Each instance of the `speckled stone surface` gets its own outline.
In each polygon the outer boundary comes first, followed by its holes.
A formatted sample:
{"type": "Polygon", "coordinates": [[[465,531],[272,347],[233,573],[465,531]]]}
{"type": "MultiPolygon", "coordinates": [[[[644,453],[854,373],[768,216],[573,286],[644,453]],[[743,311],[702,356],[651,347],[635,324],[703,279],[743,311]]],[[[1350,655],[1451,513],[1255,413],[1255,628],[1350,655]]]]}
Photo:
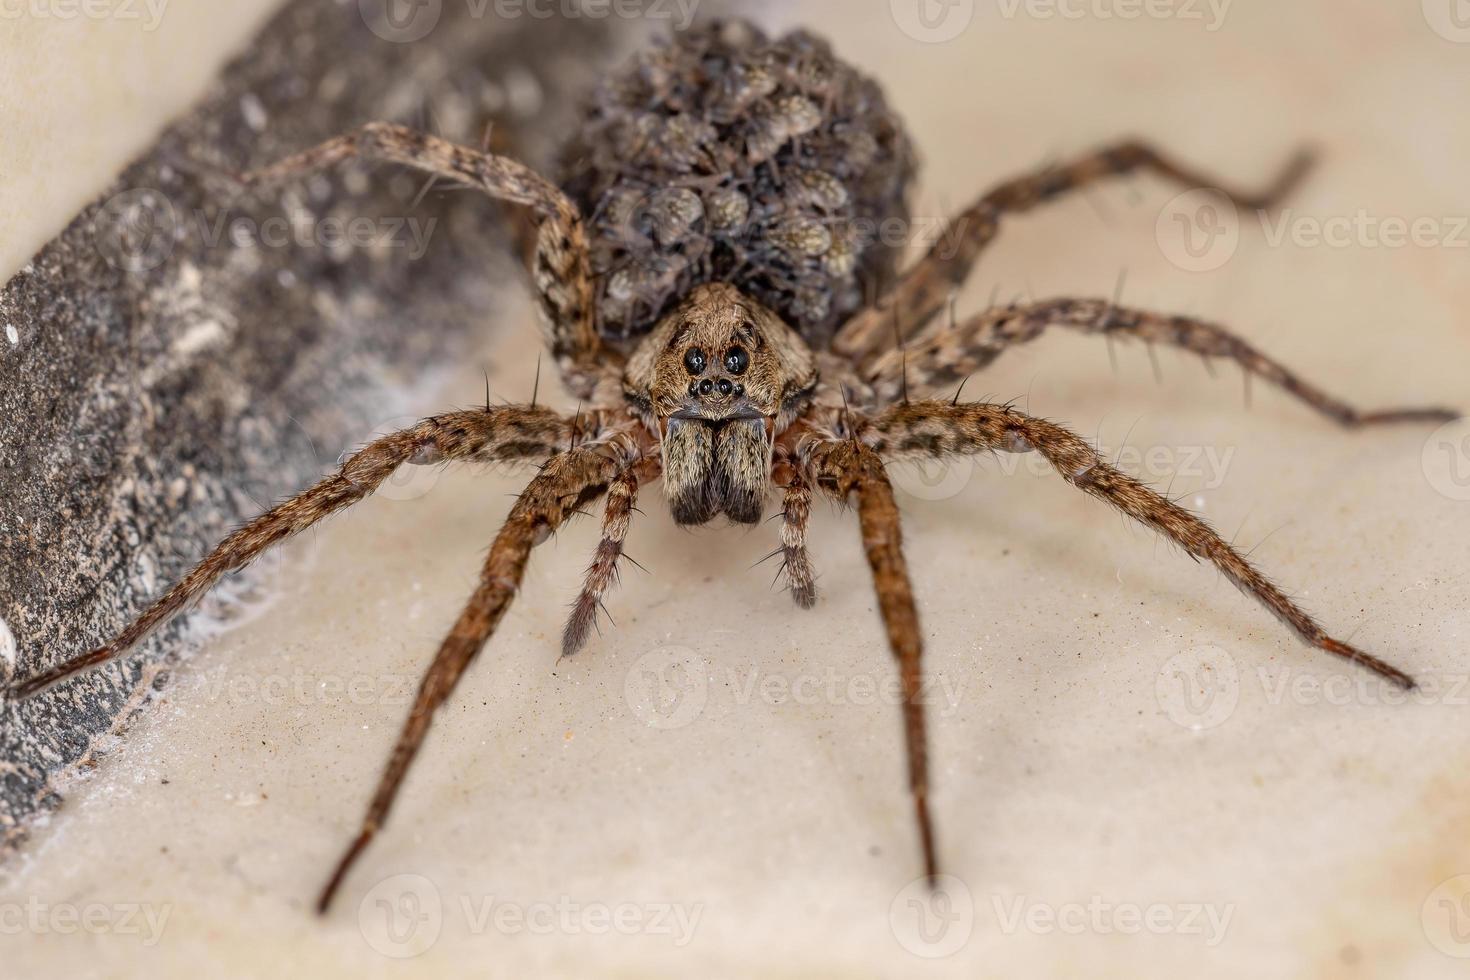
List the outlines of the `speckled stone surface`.
{"type": "MultiPolygon", "coordinates": [[[[491,118],[525,133],[519,152],[545,160],[554,123],[586,92],[570,80],[590,72],[578,55],[604,43],[608,25],[570,21],[553,46],[526,19],[459,27],[452,9],[433,40],[396,44],[336,4],[312,0],[283,11],[198,106],[0,291],[0,621],[6,625],[0,671],[19,676],[98,645],[239,520],[319,474],[363,436],[403,415],[412,392],[423,390],[497,328],[503,294],[521,288],[497,205],[459,193],[420,194],[423,178],[349,167],[276,192],[243,196],[218,170],[257,166],[372,118],[425,123],[450,137],[475,144],[491,118]]],[[[56,784],[134,712],[181,634],[175,627],[121,664],[0,714],[0,841],[13,843],[37,808],[56,802],[56,784]]]]}

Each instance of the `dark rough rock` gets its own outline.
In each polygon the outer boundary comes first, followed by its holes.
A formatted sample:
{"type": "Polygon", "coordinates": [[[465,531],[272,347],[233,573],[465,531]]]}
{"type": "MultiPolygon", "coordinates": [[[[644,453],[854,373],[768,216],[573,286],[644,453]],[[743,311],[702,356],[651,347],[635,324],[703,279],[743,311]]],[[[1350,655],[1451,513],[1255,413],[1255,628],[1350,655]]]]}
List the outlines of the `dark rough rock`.
{"type": "MultiPolygon", "coordinates": [[[[14,636],[13,650],[0,649],[0,671],[21,677],[102,643],[239,520],[309,481],[382,423],[401,415],[407,393],[462,356],[494,325],[501,296],[524,287],[499,205],[471,192],[422,191],[418,175],[350,166],[291,187],[246,196],[221,174],[265,163],[374,118],[411,123],[474,145],[490,119],[508,122],[517,155],[544,167],[612,49],[613,40],[649,27],[621,20],[472,19],[469,4],[445,4],[438,26],[423,40],[394,44],[368,28],[356,2],[301,0],[276,17],[201,103],[0,291],[0,617],[14,636]],[[293,225],[326,241],[299,245],[293,225]]],[[[184,626],[177,624],[128,658],[0,713],[0,850],[17,844],[30,817],[58,803],[57,787],[164,684],[184,626]]]]}

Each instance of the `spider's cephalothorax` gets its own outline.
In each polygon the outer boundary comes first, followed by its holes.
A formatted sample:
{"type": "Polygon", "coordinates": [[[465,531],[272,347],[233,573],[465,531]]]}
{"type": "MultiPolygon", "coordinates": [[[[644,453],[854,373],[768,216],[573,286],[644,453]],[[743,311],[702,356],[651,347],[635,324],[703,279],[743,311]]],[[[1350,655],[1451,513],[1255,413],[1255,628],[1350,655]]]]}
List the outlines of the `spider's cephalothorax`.
{"type": "Polygon", "coordinates": [[[662,319],[630,358],[623,382],[626,398],[660,440],[665,491],[675,520],[682,525],[702,524],[722,513],[734,522],[757,523],[766,497],[774,439],[804,410],[816,384],[815,362],[808,346],[777,315],[725,283],[696,286],[687,299],[662,319]]]}
{"type": "MultiPolygon", "coordinates": [[[[939,873],[930,811],[919,627],[886,463],[992,452],[1037,452],[1066,482],[1157,532],[1215,568],[1310,645],[1411,688],[1409,675],[1332,636],[1207,524],[1112,465],[1073,432],[1001,404],[965,403],[941,390],[1053,327],[1155,343],[1237,363],[1347,427],[1455,418],[1443,408],[1363,412],[1321,390],[1221,327],[1201,320],[1128,308],[1108,299],[1060,299],[988,309],[961,321],[943,317],[950,296],[998,234],[1002,219],[1109,177],[1141,171],[1193,188],[1222,186],[1137,142],[1125,141],[998,185],[949,222],[936,247],[896,278],[875,304],[859,306],[864,271],[884,268],[891,254],[850,249],[842,218],[899,214],[913,158],[874,84],[833,59],[825,44],[802,32],[770,44],[750,26],[727,22],[651,50],[607,86],[573,150],[572,196],[515,160],[459,146],[398,126],[376,122],[250,176],[256,182],[295,177],[353,156],[401,163],[532,209],[539,225],[533,275],[553,354],[567,388],[588,404],[573,415],[530,404],[450,412],[374,441],[345,461],[340,472],[241,527],[105,646],[37,673],[15,691],[25,697],[127,651],[215,584],[271,546],[370,495],[401,466],[463,461],[540,462],[489,550],[478,584],[428,670],[359,832],[321,894],[321,911],[385,819],[435,712],[491,636],[520,585],[531,550],[583,507],[604,496],[603,536],[563,635],[563,654],[582,648],[616,574],[640,488],[661,480],[676,522],[699,525],[722,513],[735,522],[755,522],[767,493],[780,492],[782,568],[798,606],[811,607],[817,596],[805,531],[814,493],[855,505],[880,614],[900,676],[910,787],[926,875],[939,873]],[[626,193],[650,195],[652,210],[631,225],[617,216],[626,193]],[[747,234],[725,223],[735,213],[746,222],[747,234]]],[[[1299,159],[1264,194],[1229,194],[1244,209],[1270,208],[1307,169],[1299,159]]]]}

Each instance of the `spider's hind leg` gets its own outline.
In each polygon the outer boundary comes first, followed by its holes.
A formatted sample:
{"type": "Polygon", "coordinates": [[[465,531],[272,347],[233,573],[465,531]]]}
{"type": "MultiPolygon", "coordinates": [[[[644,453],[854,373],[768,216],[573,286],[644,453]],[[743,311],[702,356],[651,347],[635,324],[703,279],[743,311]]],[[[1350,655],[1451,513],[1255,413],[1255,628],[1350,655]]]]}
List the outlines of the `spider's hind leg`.
{"type": "Polygon", "coordinates": [[[903,715],[910,787],[925,873],[932,885],[938,874],[937,846],[930,813],[925,705],[923,701],[922,640],[913,592],[903,552],[899,513],[891,484],[878,455],[866,445],[853,440],[819,442],[803,449],[805,468],[814,478],[813,482],[835,500],[844,504],[855,494],[862,539],[890,649],[898,663],[903,699],[903,715]]]}
{"type": "Polygon", "coordinates": [[[943,401],[926,401],[894,407],[872,419],[863,436],[887,460],[933,458],[987,452],[1039,452],[1065,481],[1175,542],[1192,557],[1210,562],[1242,592],[1253,598],[1311,646],[1365,667],[1405,690],[1416,685],[1404,671],[1330,636],[1321,626],[1203,520],[1108,463],[1082,438],[1055,423],[1029,416],[1006,406],[987,404],[954,405],[943,401]]]}
{"type": "Polygon", "coordinates": [[[423,677],[410,712],[356,837],[343,855],[318,900],[318,911],[325,914],[344,878],[385,821],[410,766],[424,740],[435,711],[445,702],[468,666],[490,638],[518,590],[532,549],[561,526],[567,517],[598,496],[619,471],[627,465],[634,451],[617,439],[580,446],[553,457],[521,494],[494,542],[482,570],[478,586],[423,677]]]}
{"type": "Polygon", "coordinates": [[[13,693],[23,699],[78,673],[121,656],[196,601],[225,575],[242,568],[271,547],[369,496],[402,465],[458,460],[497,461],[547,457],[571,437],[575,427],[566,419],[547,410],[508,407],[447,413],[372,442],[346,460],[336,474],[245,524],[230,535],[109,643],[19,684],[13,693]]]}
{"type": "Polygon", "coordinates": [[[1382,424],[1450,421],[1460,416],[1455,410],[1433,407],[1364,412],[1319,388],[1221,326],[1198,319],[1120,307],[1104,299],[1057,299],[987,310],[903,351],[892,351],[877,360],[867,376],[879,401],[896,402],[907,383],[931,396],[942,386],[953,384],[992,362],[1008,349],[1038,338],[1051,326],[1112,338],[1116,336],[1175,347],[1210,358],[1233,360],[1248,374],[1267,380],[1343,426],[1353,428],[1382,424]]]}
{"type": "Polygon", "coordinates": [[[1315,158],[1306,151],[1299,152],[1263,191],[1256,193],[1226,187],[1200,171],[1178,164],[1153,147],[1133,139],[1105,147],[1060,166],[1045,168],[1000,184],[946,224],[940,236],[925,257],[906,270],[879,302],[852,316],[840,329],[833,340],[834,350],[865,365],[891,342],[894,311],[901,317],[904,332],[917,331],[942,311],[950,293],[965,281],[985,249],[997,239],[1002,217],[1031,210],[1035,207],[1108,178],[1147,171],[1183,187],[1221,189],[1239,207],[1246,210],[1268,210],[1292,191],[1310,170],[1315,158]]]}
{"type": "Polygon", "coordinates": [[[619,353],[603,346],[595,324],[594,292],[586,227],[576,206],[557,186],[527,166],[510,158],[468,148],[395,124],[374,122],[269,166],[241,176],[249,184],[273,182],[302,176],[349,159],[383,160],[408,166],[462,185],[478,188],[496,199],[533,208],[539,223],[533,267],[534,282],[549,330],[552,352],[574,394],[586,398],[619,361],[619,353]]]}

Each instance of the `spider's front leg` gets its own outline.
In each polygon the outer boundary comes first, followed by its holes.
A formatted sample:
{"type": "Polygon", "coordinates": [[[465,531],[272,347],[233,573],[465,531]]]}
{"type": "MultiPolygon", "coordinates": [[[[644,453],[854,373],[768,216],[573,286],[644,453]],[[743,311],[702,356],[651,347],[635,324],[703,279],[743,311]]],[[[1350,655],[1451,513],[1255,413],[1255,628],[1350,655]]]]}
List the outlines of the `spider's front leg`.
{"type": "Polygon", "coordinates": [[[240,569],[274,545],[369,496],[403,464],[427,465],[445,461],[506,461],[545,458],[573,439],[577,431],[573,422],[549,410],[509,407],[455,412],[426,419],[415,426],[378,439],[348,458],[334,475],[254,519],[228,536],[186,575],[105,646],[57,666],[16,686],[14,695],[26,698],[79,672],[121,656],[198,599],[228,573],[240,569]]]}
{"type": "Polygon", "coordinates": [[[1446,408],[1414,408],[1364,412],[1312,384],[1219,325],[1192,318],[1119,307],[1104,299],[1056,299],[1032,304],[1016,304],[988,310],[903,350],[892,350],[875,361],[866,377],[878,402],[896,402],[908,387],[921,396],[934,396],[941,387],[957,383],[999,357],[1007,349],[1038,338],[1049,327],[1060,327],[1110,338],[1116,336],[1177,347],[1208,358],[1234,360],[1247,373],[1269,381],[1341,425],[1352,428],[1381,424],[1452,421],[1460,413],[1446,408]]]}
{"type": "Polygon", "coordinates": [[[387,161],[409,166],[462,185],[478,188],[496,199],[533,208],[539,222],[533,276],[550,335],[551,350],[571,390],[580,397],[591,398],[598,383],[614,373],[620,355],[602,343],[595,324],[595,297],[585,223],[575,204],[551,182],[519,161],[469,148],[395,124],[374,122],[262,169],[242,175],[244,182],[258,184],[298,177],[352,158],[387,161]]]}
{"type": "Polygon", "coordinates": [[[357,835],[340,860],[318,900],[318,912],[325,913],[347,873],[384,823],[406,774],[425,737],[435,711],[444,703],[472,660],[490,638],[517,591],[533,546],[547,539],[572,514],[599,495],[635,464],[640,451],[637,441],[620,430],[600,441],[581,445],[551,458],[536,478],[523,490],[491,547],[475,591],[423,677],[407,719],[357,835]]]}
{"type": "Polygon", "coordinates": [[[855,440],[810,442],[798,448],[798,466],[808,474],[812,483],[838,502],[847,503],[855,495],[864,548],[891,651],[898,662],[903,698],[903,713],[910,786],[926,875],[932,883],[938,874],[937,848],[928,803],[927,741],[922,683],[922,641],[912,588],[903,553],[899,511],[881,459],[872,449],[855,440]]]}
{"type": "Polygon", "coordinates": [[[871,419],[863,428],[862,439],[886,460],[914,460],[986,452],[1039,452],[1068,483],[1174,541],[1195,558],[1210,561],[1242,592],[1251,596],[1311,646],[1370,669],[1401,688],[1410,689],[1416,685],[1408,674],[1331,636],[1204,521],[1109,464],[1082,438],[1062,427],[1003,406],[988,404],[953,405],[939,400],[898,405],[871,419]]]}
{"type": "MultiPolygon", "coordinates": [[[[943,310],[951,292],[964,282],[983,252],[998,236],[1001,219],[1006,215],[1025,212],[1069,192],[1080,190],[1105,178],[1146,171],[1185,187],[1219,189],[1224,186],[1205,174],[1174,162],[1152,146],[1136,141],[1127,141],[1102,149],[1061,166],[1051,167],[1000,184],[948,223],[928,254],[902,274],[896,284],[874,305],[852,316],[835,335],[833,349],[863,365],[891,345],[895,310],[905,332],[919,330],[943,310]]],[[[1313,156],[1301,151],[1288,164],[1267,189],[1259,193],[1227,189],[1223,193],[1239,207],[1249,210],[1269,209],[1291,192],[1313,165],[1313,156]]]]}

